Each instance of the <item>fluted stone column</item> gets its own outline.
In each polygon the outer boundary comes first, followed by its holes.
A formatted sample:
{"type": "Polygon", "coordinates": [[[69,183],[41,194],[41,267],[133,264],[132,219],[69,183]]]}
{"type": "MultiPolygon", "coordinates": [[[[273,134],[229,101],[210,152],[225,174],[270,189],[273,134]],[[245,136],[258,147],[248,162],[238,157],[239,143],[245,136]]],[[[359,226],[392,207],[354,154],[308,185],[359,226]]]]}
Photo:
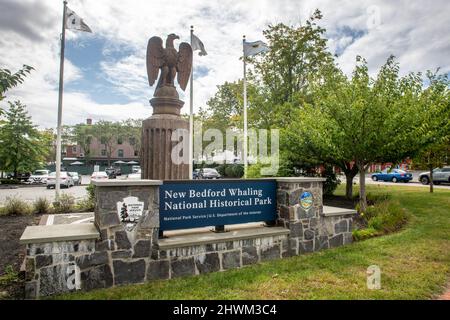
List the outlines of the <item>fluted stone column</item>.
{"type": "MultiPolygon", "coordinates": [[[[142,179],[163,180],[177,180],[189,178],[189,167],[188,163],[177,164],[172,161],[171,155],[173,148],[180,142],[172,141],[172,134],[175,130],[180,129],[189,130],[189,122],[180,116],[180,111],[184,102],[178,99],[178,94],[174,87],[166,86],[159,88],[155,93],[155,97],[149,101],[153,108],[153,115],[149,118],[143,121],[142,134],[141,162],[142,174],[142,179]]],[[[183,152],[188,152],[188,150],[183,150],[183,152]]]]}

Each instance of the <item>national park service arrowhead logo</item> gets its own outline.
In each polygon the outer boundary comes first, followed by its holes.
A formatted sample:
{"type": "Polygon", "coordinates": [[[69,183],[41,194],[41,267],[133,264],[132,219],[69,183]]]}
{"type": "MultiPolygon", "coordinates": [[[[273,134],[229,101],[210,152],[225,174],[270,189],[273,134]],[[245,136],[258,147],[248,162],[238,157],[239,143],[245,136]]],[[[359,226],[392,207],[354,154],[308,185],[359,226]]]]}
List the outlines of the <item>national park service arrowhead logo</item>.
{"type": "Polygon", "coordinates": [[[121,201],[117,202],[117,210],[120,221],[126,225],[126,230],[131,231],[136,225],[143,214],[144,210],[144,202],[140,201],[137,197],[130,197],[125,198],[121,201]]]}

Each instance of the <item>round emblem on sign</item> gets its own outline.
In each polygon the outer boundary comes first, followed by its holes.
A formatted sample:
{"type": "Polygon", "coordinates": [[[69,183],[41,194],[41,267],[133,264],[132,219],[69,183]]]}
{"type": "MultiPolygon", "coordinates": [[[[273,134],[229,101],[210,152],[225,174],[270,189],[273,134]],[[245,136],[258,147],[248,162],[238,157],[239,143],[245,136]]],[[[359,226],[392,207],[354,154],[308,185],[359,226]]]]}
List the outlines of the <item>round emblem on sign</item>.
{"type": "Polygon", "coordinates": [[[302,208],[306,210],[310,209],[312,207],[313,203],[313,197],[311,193],[309,192],[303,192],[300,197],[300,203],[302,208]]]}

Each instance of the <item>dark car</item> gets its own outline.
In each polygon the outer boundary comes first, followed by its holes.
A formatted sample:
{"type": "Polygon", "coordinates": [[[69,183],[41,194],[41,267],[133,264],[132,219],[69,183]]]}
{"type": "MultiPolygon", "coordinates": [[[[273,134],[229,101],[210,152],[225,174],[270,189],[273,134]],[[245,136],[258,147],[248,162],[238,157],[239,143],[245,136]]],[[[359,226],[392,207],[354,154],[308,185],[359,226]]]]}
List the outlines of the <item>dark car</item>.
{"type": "Polygon", "coordinates": [[[406,183],[412,180],[413,178],[412,174],[400,169],[394,169],[390,171],[386,170],[385,170],[381,172],[375,173],[371,176],[373,181],[385,181],[392,182],[396,183],[400,181],[406,182],[406,183]]]}
{"type": "Polygon", "coordinates": [[[111,167],[107,168],[106,167],[105,171],[108,176],[109,179],[114,179],[118,176],[117,175],[115,168],[111,167]]]}
{"type": "Polygon", "coordinates": [[[200,169],[195,169],[193,172],[193,179],[199,179],[200,177],[200,169]]]}
{"type": "MultiPolygon", "coordinates": [[[[23,172],[18,172],[16,176],[16,179],[20,181],[26,181],[30,179],[31,173],[29,172],[21,173],[23,172]]],[[[14,173],[10,173],[7,175],[7,179],[14,179],[14,173]]]]}

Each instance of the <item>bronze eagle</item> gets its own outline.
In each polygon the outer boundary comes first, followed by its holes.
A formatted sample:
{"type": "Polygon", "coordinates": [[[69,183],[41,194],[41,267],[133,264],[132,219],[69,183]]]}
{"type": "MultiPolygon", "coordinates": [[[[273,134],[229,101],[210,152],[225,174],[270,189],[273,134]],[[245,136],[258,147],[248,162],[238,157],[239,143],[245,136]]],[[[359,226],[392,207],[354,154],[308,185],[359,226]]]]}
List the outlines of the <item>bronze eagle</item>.
{"type": "Polygon", "coordinates": [[[172,33],[173,34],[168,35],[166,42],[166,48],[163,48],[163,42],[161,38],[156,36],[149,39],[148,43],[146,60],[149,85],[152,87],[158,77],[159,71],[160,69],[161,71],[158,83],[156,89],[157,89],[163,86],[174,86],[175,76],[177,76],[177,80],[182,90],[185,91],[190,75],[192,66],[193,52],[190,44],[184,42],[180,44],[178,53],[174,46],[174,40],[180,37],[172,33]]]}

